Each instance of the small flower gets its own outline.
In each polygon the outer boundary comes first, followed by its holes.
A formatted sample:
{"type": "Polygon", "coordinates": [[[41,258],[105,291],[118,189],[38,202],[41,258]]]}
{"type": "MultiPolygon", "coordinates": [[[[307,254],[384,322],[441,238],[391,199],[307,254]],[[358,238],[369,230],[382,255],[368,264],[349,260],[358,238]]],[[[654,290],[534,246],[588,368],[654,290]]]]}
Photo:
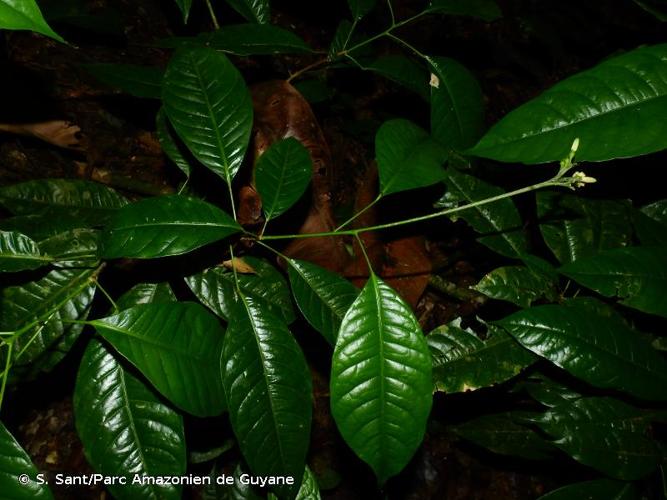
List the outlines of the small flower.
{"type": "Polygon", "coordinates": [[[437,75],[436,75],[432,73],[431,72],[429,85],[432,87],[437,88],[435,89],[439,88],[440,81],[437,75]]]}
{"type": "Polygon", "coordinates": [[[573,186],[577,188],[583,187],[587,184],[589,184],[597,182],[595,178],[587,176],[584,172],[580,171],[576,171],[578,172],[574,172],[571,178],[573,186]]]}

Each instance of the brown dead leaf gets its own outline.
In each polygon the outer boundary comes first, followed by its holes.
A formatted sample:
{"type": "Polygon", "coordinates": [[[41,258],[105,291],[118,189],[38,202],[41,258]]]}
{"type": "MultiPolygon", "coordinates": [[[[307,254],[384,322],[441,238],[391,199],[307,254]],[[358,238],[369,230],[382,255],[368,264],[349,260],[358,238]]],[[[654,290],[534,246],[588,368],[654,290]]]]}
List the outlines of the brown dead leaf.
{"type": "Polygon", "coordinates": [[[237,273],[244,274],[256,274],[256,270],[250,265],[241,258],[235,257],[232,259],[223,261],[222,266],[229,270],[233,270],[235,269],[237,273]]]}
{"type": "Polygon", "coordinates": [[[385,281],[401,295],[414,309],[428,284],[432,269],[431,261],[425,249],[424,238],[417,236],[413,236],[392,241],[386,245],[386,263],[382,270],[381,275],[385,281]]]}
{"type": "Polygon", "coordinates": [[[53,120],[44,122],[20,124],[0,124],[0,131],[27,136],[32,136],[51,144],[62,148],[76,150],[82,150],[79,135],[81,131],[79,127],[69,122],[62,120],[53,120]]]}

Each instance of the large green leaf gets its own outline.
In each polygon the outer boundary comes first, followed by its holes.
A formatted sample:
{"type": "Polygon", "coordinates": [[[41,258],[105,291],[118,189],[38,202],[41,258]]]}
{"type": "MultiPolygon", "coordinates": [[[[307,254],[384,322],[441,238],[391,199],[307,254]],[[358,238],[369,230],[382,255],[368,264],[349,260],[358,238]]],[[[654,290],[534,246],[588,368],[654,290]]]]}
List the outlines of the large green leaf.
{"type": "Polygon", "coordinates": [[[288,138],[273,143],[259,158],[255,166],[255,182],[256,188],[261,197],[263,210],[267,221],[284,213],[303,195],[310,181],[312,173],[312,162],[309,151],[295,138],[288,138]]]}
{"type": "Polygon", "coordinates": [[[521,346],[510,336],[498,328],[492,329],[491,336],[482,342],[472,331],[462,329],[456,322],[436,328],[426,338],[432,355],[433,371],[433,378],[436,390],[451,393],[469,391],[491,386],[508,380],[535,361],[535,356],[521,346]]]}
{"type": "Polygon", "coordinates": [[[248,473],[247,469],[240,461],[233,470],[232,474],[226,474],[220,465],[217,462],[209,475],[212,481],[210,485],[205,486],[202,493],[202,500],[264,500],[265,497],[258,494],[255,487],[249,484],[249,481],[241,481],[241,476],[248,473]],[[224,475],[226,480],[231,479],[230,483],[223,484],[222,477],[224,475]]]}
{"type": "Polygon", "coordinates": [[[0,188],[0,204],[12,213],[22,215],[43,213],[54,218],[58,218],[62,216],[82,218],[81,224],[85,226],[89,224],[98,225],[102,223],[119,208],[127,204],[127,200],[112,189],[97,183],[82,180],[60,179],[47,179],[30,181],[0,188]]]}
{"type": "Polygon", "coordinates": [[[167,282],[159,283],[140,283],[134,286],[120,297],[116,301],[116,305],[120,310],[130,308],[136,305],[150,303],[176,302],[176,298],[171,288],[167,282]]]}
{"type": "Polygon", "coordinates": [[[293,496],[297,491],[304,472],[306,454],[308,450],[312,411],[312,394],[310,373],[302,352],[284,322],[253,299],[241,293],[233,310],[223,348],[220,365],[232,426],[245,460],[255,475],[290,476],[294,478],[294,485],[275,488],[280,492],[293,496]]]}
{"type": "Polygon", "coordinates": [[[161,147],[166,156],[189,178],[191,167],[174,135],[163,108],[161,108],[156,115],[156,134],[161,147]]]}
{"type": "Polygon", "coordinates": [[[122,90],[133,96],[141,98],[146,98],[159,99],[161,95],[162,81],[164,73],[163,69],[153,66],[145,66],[115,63],[96,63],[86,65],[85,69],[103,83],[122,90]]]}
{"type": "Polygon", "coordinates": [[[163,80],[163,100],[166,113],[176,132],[197,159],[230,184],[241,165],[249,141],[253,115],[250,95],[241,75],[224,54],[208,48],[192,47],[177,51],[170,61],[163,80]]]}
{"type": "Polygon", "coordinates": [[[484,120],[483,95],[480,87],[476,79],[465,67],[453,59],[441,57],[430,57],[429,60],[433,73],[437,79],[437,83],[431,82],[431,132],[434,138],[447,149],[462,150],[471,146],[479,139],[483,130],[484,120]]]}
{"type": "Polygon", "coordinates": [[[179,8],[180,9],[183,16],[183,23],[187,23],[191,6],[192,4],[192,0],[175,0],[176,3],[179,8]]]}
{"type": "Polygon", "coordinates": [[[224,238],[241,230],[240,226],[228,215],[218,208],[201,200],[180,195],[170,195],[145,199],[128,205],[116,213],[106,228],[103,237],[103,257],[108,258],[126,257],[131,258],[152,258],[183,254],[207,244],[224,238]]]}
{"type": "Polygon", "coordinates": [[[375,146],[380,182],[380,190],[382,195],[423,187],[429,186],[443,180],[445,171],[442,165],[447,157],[447,152],[422,129],[408,120],[400,119],[394,119],[384,123],[378,131],[375,140],[375,146]]]}
{"type": "Polygon", "coordinates": [[[376,72],[414,92],[427,101],[429,101],[429,74],[423,66],[404,56],[398,55],[386,55],[380,57],[364,68],[376,72]]]}
{"type": "Polygon", "coordinates": [[[117,499],[181,499],[181,488],[177,485],[142,484],[132,482],[131,477],[135,474],[142,476],[180,476],[186,473],[186,455],[183,419],[178,413],[162,402],[160,398],[139,379],[122,365],[100,341],[92,339],[87,348],[80,363],[73,400],[77,432],[83,444],[86,457],[96,473],[108,476],[119,476],[128,478],[127,484],[108,486],[111,492],[117,499]]]}
{"type": "Polygon", "coordinates": [[[489,22],[501,17],[501,11],[494,0],[431,0],[425,12],[438,13],[452,15],[461,15],[477,17],[489,22]]]}
{"type": "Polygon", "coordinates": [[[667,43],[640,48],[606,60],[594,68],[577,74],[559,83],[536,98],[511,112],[492,127],[469,153],[506,162],[541,163],[560,160],[567,155],[575,138],[581,139],[576,158],[581,161],[602,161],[615,158],[636,156],[662,150],[667,146],[667,122],[663,118],[667,112],[667,43]]]}
{"type": "Polygon", "coordinates": [[[332,413],[341,435],[356,454],[371,466],[381,484],[404,468],[422,441],[432,402],[432,378],[431,357],[425,340],[418,323],[409,307],[396,292],[373,273],[358,297],[350,307],[342,321],[332,361],[330,396],[332,413]]]}
{"type": "MultiPolygon", "coordinates": [[[[255,273],[237,275],[238,285],[245,296],[252,297],[255,302],[266,308],[289,324],[294,321],[295,317],[288,285],[281,273],[265,260],[247,256],[242,259],[254,269],[255,273]]],[[[220,267],[214,267],[186,278],[186,282],[197,298],[219,316],[225,320],[229,321],[236,298],[236,286],[233,272],[220,267]]]]}
{"type": "Polygon", "coordinates": [[[649,343],[615,316],[605,316],[579,303],[574,303],[568,306],[548,305],[522,310],[498,322],[503,327],[525,347],[578,377],[598,387],[623,390],[636,397],[653,400],[663,400],[667,398],[664,388],[667,384],[667,363],[649,343]]]}
{"type": "Polygon", "coordinates": [[[288,259],[289,268],[288,272],[293,294],[299,308],[306,319],[331,345],[335,345],[339,327],[345,314],[360,292],[349,281],[334,273],[309,262],[298,260],[288,259]]]}
{"type": "Polygon", "coordinates": [[[269,0],[226,0],[226,2],[247,20],[261,24],[265,24],[270,22],[270,7],[269,0]]]}
{"type": "Polygon", "coordinates": [[[540,219],[540,229],[546,243],[561,263],[571,262],[583,257],[591,256],[602,250],[630,245],[632,238],[632,212],[629,200],[595,200],[556,191],[544,191],[537,194],[537,208],[540,219]]]}
{"type": "MultiPolygon", "coordinates": [[[[454,220],[462,218],[478,232],[482,234],[479,241],[493,250],[503,255],[516,258],[528,252],[528,241],[523,228],[523,222],[513,202],[509,199],[502,199],[495,202],[474,207],[454,214],[450,217],[454,220]]],[[[446,197],[449,202],[466,204],[499,195],[505,193],[501,188],[491,185],[477,178],[460,172],[453,168],[449,168],[446,173],[446,183],[448,190],[446,197]]]]}
{"type": "Polygon", "coordinates": [[[638,238],[643,245],[651,246],[655,245],[660,246],[667,246],[667,200],[659,200],[633,212],[633,222],[638,238]]]}
{"type": "MultiPolygon", "coordinates": [[[[12,373],[31,377],[42,371],[48,371],[65,356],[83,328],[83,325],[70,322],[86,319],[94,295],[96,270],[87,269],[55,269],[39,280],[20,285],[5,288],[0,291],[0,331],[16,333],[12,346],[12,373]]],[[[4,349],[0,357],[0,366],[4,366],[6,355],[4,349]]]]}
{"type": "Polygon", "coordinates": [[[0,230],[0,272],[11,272],[34,269],[45,265],[54,260],[49,256],[43,254],[36,242],[27,236],[18,232],[6,232],[0,230]]]}
{"type": "Polygon", "coordinates": [[[53,495],[46,484],[41,484],[36,480],[38,472],[27,453],[20,445],[0,421],[0,488],[3,500],[53,500],[53,495]],[[18,480],[25,474],[28,478],[28,482],[24,483],[18,480]]]}
{"type": "Polygon", "coordinates": [[[554,301],[557,296],[556,287],[557,283],[525,266],[506,266],[495,269],[486,275],[472,288],[488,297],[500,300],[506,300],[522,307],[528,307],[535,301],[544,297],[554,301]]]}
{"type": "Polygon", "coordinates": [[[156,303],[138,305],[122,311],[117,314],[90,322],[96,329],[113,347],[138,368],[145,377],[156,387],[158,391],[178,407],[197,416],[217,416],[225,410],[225,397],[219,374],[219,361],[224,332],[217,319],[196,303],[156,303]]]}
{"type": "MultiPolygon", "coordinates": [[[[321,500],[321,497],[318,484],[314,475],[307,465],[306,466],[300,488],[294,500],[321,500]]],[[[267,500],[278,500],[275,494],[269,493],[267,496],[267,500]]]]}
{"type": "Polygon", "coordinates": [[[19,30],[28,30],[43,34],[61,42],[65,41],[49,27],[42,14],[35,0],[0,0],[0,29],[19,30]]]}
{"type": "Polygon", "coordinates": [[[78,218],[70,215],[63,215],[55,219],[52,215],[46,214],[34,214],[32,215],[21,215],[8,218],[0,221],[0,230],[18,232],[28,236],[39,244],[39,241],[52,237],[70,230],[80,228],[87,225],[78,218]]]}
{"type": "Polygon", "coordinates": [[[540,416],[531,420],[554,439],[553,443],[581,463],[593,467],[611,477],[626,480],[638,479],[650,473],[657,465],[660,456],[656,443],[646,436],[651,415],[612,398],[582,398],[557,406],[540,416]]]}
{"type": "Polygon", "coordinates": [[[41,240],[38,243],[41,250],[55,261],[55,265],[61,266],[78,267],[90,267],[96,265],[99,260],[98,251],[100,235],[100,231],[92,229],[81,228],[69,230],[49,237],[41,240]]]}
{"type": "Polygon", "coordinates": [[[352,14],[353,20],[358,21],[371,11],[375,5],[376,0],[347,0],[348,5],[352,14]]]}
{"type": "Polygon", "coordinates": [[[624,305],[646,312],[667,317],[667,303],[665,299],[667,292],[667,247],[629,247],[609,250],[590,257],[577,260],[560,268],[560,272],[579,283],[607,297],[618,297],[624,305]]]}
{"type": "Polygon", "coordinates": [[[537,500],[571,500],[577,498],[584,498],[590,500],[637,500],[640,498],[634,484],[630,483],[605,479],[593,480],[570,484],[559,488],[542,496],[537,500]]]}

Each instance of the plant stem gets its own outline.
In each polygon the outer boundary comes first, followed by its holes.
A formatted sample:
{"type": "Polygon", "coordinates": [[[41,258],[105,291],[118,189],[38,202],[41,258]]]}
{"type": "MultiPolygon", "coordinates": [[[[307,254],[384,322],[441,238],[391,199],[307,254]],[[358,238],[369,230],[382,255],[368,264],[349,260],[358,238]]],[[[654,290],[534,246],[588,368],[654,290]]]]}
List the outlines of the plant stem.
{"type": "Polygon", "coordinates": [[[205,0],[206,6],[207,4],[208,9],[211,19],[213,25],[216,30],[217,30],[221,29],[214,11],[210,0],[205,0]]]}
{"type": "Polygon", "coordinates": [[[7,345],[8,346],[6,355],[5,368],[2,374],[2,380],[0,386],[0,410],[2,407],[6,387],[7,379],[8,381],[9,371],[11,366],[11,362],[13,346],[13,342],[9,342],[7,345]]]}
{"type": "Polygon", "coordinates": [[[301,69],[290,75],[286,81],[289,83],[303,74],[311,70],[316,68],[329,62],[329,58],[323,58],[319,60],[306,66],[301,69]]]}
{"type": "Polygon", "coordinates": [[[99,282],[97,278],[95,278],[94,281],[96,285],[102,293],[105,296],[112,306],[114,310],[114,313],[118,313],[119,309],[116,303],[110,295],[105,289],[99,282]]]}
{"type": "Polygon", "coordinates": [[[333,232],[337,232],[352,222],[364,213],[375,205],[382,197],[381,192],[377,197],[366,206],[350,218],[336,228],[333,232]]]}
{"type": "Polygon", "coordinates": [[[395,17],[391,0],[387,0],[387,4],[388,10],[389,11],[392,24],[393,26],[395,23],[395,17]]]}
{"type": "Polygon", "coordinates": [[[354,235],[359,245],[367,265],[369,272],[370,275],[373,275],[374,273],[371,262],[367,254],[364,243],[363,242],[358,233],[354,235]]]}
{"type": "Polygon", "coordinates": [[[227,180],[228,192],[232,211],[232,215],[235,221],[237,218],[236,210],[235,206],[234,195],[231,184],[231,180],[229,177],[227,180]]]}

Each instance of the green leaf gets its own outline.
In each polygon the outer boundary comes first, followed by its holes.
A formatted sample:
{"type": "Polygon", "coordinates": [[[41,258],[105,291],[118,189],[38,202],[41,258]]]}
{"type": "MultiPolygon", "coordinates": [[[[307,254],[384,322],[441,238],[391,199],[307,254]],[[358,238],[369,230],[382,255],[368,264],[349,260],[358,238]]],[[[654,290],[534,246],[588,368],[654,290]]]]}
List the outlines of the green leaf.
{"type": "Polygon", "coordinates": [[[131,204],[118,211],[107,226],[103,236],[103,254],[105,258],[149,258],[171,256],[186,253],[209,243],[220,240],[242,230],[235,220],[215,206],[201,200],[180,195],[170,195],[145,199],[131,204]]]}
{"type": "Polygon", "coordinates": [[[219,361],[224,332],[217,319],[211,315],[200,305],[192,303],[159,303],[136,305],[117,314],[90,322],[103,337],[119,352],[141,371],[160,393],[181,409],[197,416],[217,416],[225,410],[225,397],[219,374],[219,361]]]}
{"type": "MultiPolygon", "coordinates": [[[[39,280],[17,286],[7,287],[0,291],[0,332],[21,332],[12,343],[12,374],[19,374],[27,378],[32,378],[41,371],[46,372],[53,368],[67,353],[83,328],[83,324],[72,324],[73,320],[85,320],[94,296],[96,271],[89,269],[55,269],[39,280]]],[[[4,349],[0,355],[0,366],[4,366],[6,358],[4,349]]]]}
{"type": "Polygon", "coordinates": [[[0,490],[3,494],[3,498],[7,500],[53,500],[53,495],[46,484],[39,484],[36,479],[38,471],[25,451],[0,421],[0,490]],[[29,480],[25,485],[17,479],[24,474],[28,476],[29,480]]]}
{"type": "Polygon", "coordinates": [[[639,210],[634,210],[633,215],[633,222],[638,238],[643,245],[650,246],[667,246],[667,200],[661,200],[643,207],[639,210]]]}
{"type": "Polygon", "coordinates": [[[100,341],[92,339],[83,355],[77,377],[73,401],[77,432],[83,444],[86,457],[95,472],[107,476],[128,477],[127,485],[108,485],[111,493],[118,499],[180,499],[182,487],[178,485],[167,485],[134,483],[131,479],[134,474],[150,476],[180,476],[186,473],[186,455],[183,419],[178,413],[163,403],[159,397],[118,361],[100,341]]]}
{"type": "Polygon", "coordinates": [[[261,24],[265,24],[270,22],[270,9],[269,0],[226,0],[227,3],[247,20],[253,22],[261,24]]]}
{"type": "Polygon", "coordinates": [[[648,424],[651,416],[618,400],[609,398],[582,398],[558,406],[532,420],[545,432],[555,439],[553,443],[579,462],[592,467],[613,478],[625,480],[635,480],[645,476],[656,467],[660,456],[655,442],[646,436],[648,424]]]}
{"type": "Polygon", "coordinates": [[[295,138],[291,137],[273,143],[259,158],[255,166],[255,182],[256,188],[261,197],[263,210],[267,221],[279,216],[289,209],[304,193],[310,181],[312,173],[312,163],[309,151],[295,138]]]}
{"type": "Polygon", "coordinates": [[[350,37],[352,32],[352,23],[348,20],[344,18],[338,25],[330,46],[328,52],[328,58],[332,60],[336,59],[339,53],[345,49],[350,41],[350,37]]]}
{"type": "Polygon", "coordinates": [[[164,74],[164,70],[160,68],[152,66],[145,66],[115,63],[98,63],[94,64],[88,64],[83,67],[98,80],[105,84],[119,89],[135,97],[157,99],[161,98],[162,81],[164,74]]]}
{"type": "Polygon", "coordinates": [[[35,269],[45,265],[52,261],[52,258],[42,253],[36,242],[25,235],[17,232],[6,232],[0,230],[0,272],[12,272],[35,269]]]}
{"type": "Polygon", "coordinates": [[[444,147],[449,150],[463,150],[471,146],[478,140],[482,133],[484,125],[484,111],[482,91],[475,77],[462,65],[453,59],[441,57],[430,57],[429,60],[433,73],[437,79],[437,83],[431,82],[431,134],[444,147]]]}
{"type": "Polygon", "coordinates": [[[634,0],[635,3],[658,20],[662,22],[667,22],[667,3],[663,0],[634,0]]]}
{"type": "Polygon", "coordinates": [[[197,159],[230,184],[241,165],[248,144],[252,126],[253,110],[249,92],[239,72],[224,55],[212,49],[195,47],[177,51],[170,61],[163,80],[163,99],[165,111],[176,132],[197,159]]]}
{"type": "Polygon", "coordinates": [[[574,303],[567,306],[548,305],[522,310],[497,322],[527,348],[577,377],[595,386],[622,390],[636,397],[652,400],[663,400],[667,398],[664,389],[667,384],[667,362],[641,336],[616,317],[602,315],[581,304],[574,303]]]}
{"type": "Polygon", "coordinates": [[[308,466],[306,466],[300,488],[296,496],[296,500],[321,500],[320,490],[315,476],[308,466]]]}
{"type": "Polygon", "coordinates": [[[537,433],[529,428],[518,423],[513,412],[499,414],[485,415],[452,427],[453,432],[461,437],[497,454],[519,457],[534,460],[541,460],[553,458],[554,447],[537,433]]]}
{"type": "Polygon", "coordinates": [[[549,407],[554,407],[575,399],[582,397],[579,393],[573,390],[569,387],[561,384],[543,375],[538,375],[530,378],[516,385],[516,390],[524,390],[534,399],[543,405],[549,407]]]}
{"type": "Polygon", "coordinates": [[[296,303],[306,319],[331,345],[335,345],[339,327],[345,314],[360,292],[349,281],[334,273],[309,262],[292,259],[288,259],[288,275],[296,303]]]}
{"type": "Polygon", "coordinates": [[[238,302],[234,306],[223,348],[221,360],[222,378],[227,398],[231,424],[246,462],[255,475],[288,476],[294,477],[294,486],[275,487],[277,491],[292,496],[297,492],[303,474],[309,442],[312,411],[312,393],[310,373],[302,352],[284,322],[253,299],[240,294],[238,302]]]}
{"type": "Polygon", "coordinates": [[[384,123],[378,131],[375,140],[375,146],[380,182],[380,192],[384,195],[432,185],[443,180],[445,173],[443,165],[447,157],[446,151],[430,137],[428,133],[408,120],[400,119],[394,119],[384,123]]]}
{"type": "Polygon", "coordinates": [[[52,218],[67,217],[80,217],[82,225],[93,224],[101,224],[119,208],[127,204],[127,200],[112,189],[97,183],[82,180],[60,179],[48,179],[29,181],[0,188],[0,204],[12,213],[20,215],[37,214],[41,213],[52,218]]]}
{"type": "Polygon", "coordinates": [[[606,479],[593,480],[570,484],[551,491],[541,497],[537,500],[571,500],[575,498],[584,498],[590,500],[635,500],[640,498],[637,493],[636,487],[631,483],[617,481],[606,479]]]}
{"type": "Polygon", "coordinates": [[[56,218],[51,215],[45,214],[33,214],[16,216],[0,221],[0,230],[18,232],[24,234],[37,242],[57,235],[86,225],[85,223],[78,218],[66,215],[56,218]]]}
{"type": "Polygon", "coordinates": [[[430,98],[430,93],[428,84],[429,80],[429,75],[423,66],[416,63],[413,60],[401,55],[388,55],[381,56],[365,68],[375,72],[397,83],[414,92],[428,102],[430,98]]]}
{"type": "Polygon", "coordinates": [[[483,341],[471,331],[462,329],[459,325],[460,321],[438,327],[426,337],[427,342],[431,352],[433,368],[433,379],[436,390],[451,393],[475,390],[503,382],[515,376],[535,361],[535,357],[528,351],[522,347],[510,336],[498,328],[492,328],[490,337],[483,341]]]}
{"type": "Polygon", "coordinates": [[[43,34],[56,40],[65,43],[63,39],[49,27],[42,14],[35,0],[0,0],[0,29],[19,30],[28,30],[43,34]]]}
{"type": "Polygon", "coordinates": [[[241,475],[247,474],[247,470],[243,467],[240,461],[234,469],[231,475],[231,484],[221,484],[222,481],[219,482],[215,479],[224,476],[226,480],[230,475],[225,473],[216,462],[213,469],[209,475],[211,478],[211,484],[205,486],[202,495],[202,500],[264,500],[265,497],[259,495],[252,486],[245,481],[241,482],[241,475]]]}
{"type": "Polygon", "coordinates": [[[618,297],[624,305],[649,313],[667,317],[667,304],[664,299],[667,294],[667,247],[629,247],[609,250],[590,257],[577,260],[560,268],[560,272],[580,284],[594,290],[607,297],[618,297]]]}
{"type": "Polygon", "coordinates": [[[632,242],[632,213],[629,200],[592,200],[569,194],[552,191],[545,191],[537,194],[537,210],[541,221],[540,228],[545,241],[560,262],[565,263],[574,261],[580,258],[590,256],[606,249],[627,246],[632,242]]]}
{"type": "Polygon", "coordinates": [[[419,325],[410,308],[396,292],[372,273],[367,283],[344,317],[340,328],[332,361],[330,396],[332,413],[342,437],[357,455],[372,467],[380,483],[384,484],[387,479],[401,471],[408,462],[422,441],[432,402],[431,356],[419,325]]]}
{"type": "Polygon", "coordinates": [[[96,265],[99,260],[98,251],[100,232],[96,230],[83,228],[66,231],[44,239],[38,242],[39,246],[43,252],[51,257],[58,266],[83,267],[87,266],[90,267],[96,265]]]}
{"type": "Polygon", "coordinates": [[[457,15],[477,17],[487,22],[493,21],[503,16],[495,1],[489,0],[431,0],[431,1],[425,12],[453,15],[457,15]]]}
{"type": "Polygon", "coordinates": [[[156,116],[156,134],[161,147],[166,156],[189,178],[191,169],[189,161],[186,158],[172,130],[165,113],[164,108],[160,108],[156,116]]]}
{"type": "Polygon", "coordinates": [[[353,20],[357,21],[361,19],[369,13],[375,6],[376,0],[347,0],[348,5],[352,14],[353,20]]]}
{"type": "Polygon", "coordinates": [[[191,8],[192,0],[174,0],[181,11],[183,16],[183,23],[186,24],[188,20],[189,14],[191,8]]]}
{"type": "Polygon", "coordinates": [[[663,224],[667,225],[667,199],[663,199],[652,203],[641,208],[642,212],[651,218],[663,224]]]}
{"type": "Polygon", "coordinates": [[[136,305],[150,303],[176,302],[176,298],[171,288],[167,282],[159,283],[140,283],[134,286],[117,300],[116,304],[120,310],[124,309],[128,309],[136,305]]]}
{"type": "Polygon", "coordinates": [[[552,281],[524,266],[508,266],[498,268],[485,275],[477,284],[471,288],[491,298],[508,301],[522,307],[529,307],[535,301],[542,298],[553,300],[557,298],[556,287],[557,283],[552,281]]]}
{"type": "MultiPolygon", "coordinates": [[[[461,218],[471,225],[474,230],[483,235],[479,241],[496,252],[509,257],[517,258],[528,252],[528,241],[523,228],[523,222],[513,202],[509,199],[502,199],[495,202],[473,207],[458,213],[450,217],[454,220],[461,218]]],[[[449,197],[462,204],[466,204],[504,194],[503,190],[472,176],[460,172],[453,168],[449,168],[446,172],[446,182],[449,197]]]]}
{"type": "MultiPolygon", "coordinates": [[[[245,296],[253,298],[254,302],[266,308],[275,315],[280,317],[288,324],[296,320],[292,304],[289,288],[282,274],[266,261],[255,257],[244,256],[243,260],[255,270],[256,274],[239,274],[237,278],[239,287],[245,296]]],[[[220,267],[214,267],[186,278],[186,282],[197,298],[219,316],[227,321],[230,319],[236,298],[236,286],[233,272],[220,267]]]]}
{"type": "Polygon", "coordinates": [[[559,83],[536,98],[511,112],[492,127],[469,153],[474,155],[506,162],[520,162],[530,164],[558,161],[567,155],[575,138],[581,139],[576,158],[580,161],[603,161],[615,158],[631,157],[659,151],[667,147],[667,122],[661,118],[667,114],[667,43],[640,48],[606,60],[594,68],[579,73],[559,83]]]}

